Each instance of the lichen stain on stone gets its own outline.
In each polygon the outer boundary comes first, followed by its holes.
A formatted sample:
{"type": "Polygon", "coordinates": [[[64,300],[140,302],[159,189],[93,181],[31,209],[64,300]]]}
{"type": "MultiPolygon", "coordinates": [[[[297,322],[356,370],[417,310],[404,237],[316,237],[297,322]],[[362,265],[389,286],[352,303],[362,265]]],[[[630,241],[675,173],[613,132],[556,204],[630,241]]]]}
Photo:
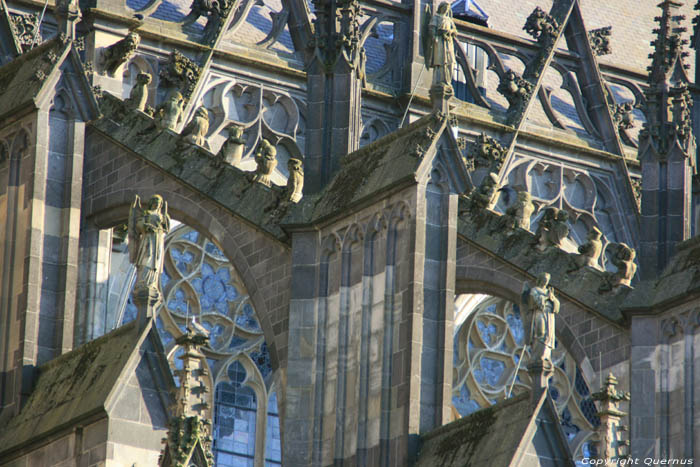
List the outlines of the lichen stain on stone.
{"type": "MultiPolygon", "coordinates": [[[[469,420],[461,429],[445,437],[439,444],[436,453],[440,460],[439,465],[452,465],[457,455],[464,459],[470,459],[473,455],[482,439],[486,435],[496,419],[494,409],[490,407],[478,411],[468,416],[469,420]]],[[[468,461],[465,466],[469,465],[468,461]]]]}

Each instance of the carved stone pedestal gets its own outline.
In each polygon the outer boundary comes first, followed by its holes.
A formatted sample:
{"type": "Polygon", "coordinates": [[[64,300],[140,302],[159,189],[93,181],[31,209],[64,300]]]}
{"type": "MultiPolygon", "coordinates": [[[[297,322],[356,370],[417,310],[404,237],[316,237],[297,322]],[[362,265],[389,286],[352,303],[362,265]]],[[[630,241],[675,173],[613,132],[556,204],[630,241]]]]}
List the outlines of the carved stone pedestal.
{"type": "Polygon", "coordinates": [[[162,299],[162,295],[158,289],[154,287],[140,287],[136,285],[133,292],[133,300],[138,310],[137,320],[139,329],[143,329],[150,320],[155,319],[156,315],[156,310],[162,299]]]}
{"type": "Polygon", "coordinates": [[[450,109],[449,103],[454,93],[452,86],[444,84],[435,84],[430,89],[429,93],[433,111],[438,111],[447,114],[450,109]]]}
{"type": "Polygon", "coordinates": [[[536,360],[528,363],[527,370],[532,382],[531,383],[532,390],[531,399],[532,404],[536,405],[539,401],[543,392],[546,391],[549,385],[549,379],[553,373],[553,365],[550,360],[536,360]]]}

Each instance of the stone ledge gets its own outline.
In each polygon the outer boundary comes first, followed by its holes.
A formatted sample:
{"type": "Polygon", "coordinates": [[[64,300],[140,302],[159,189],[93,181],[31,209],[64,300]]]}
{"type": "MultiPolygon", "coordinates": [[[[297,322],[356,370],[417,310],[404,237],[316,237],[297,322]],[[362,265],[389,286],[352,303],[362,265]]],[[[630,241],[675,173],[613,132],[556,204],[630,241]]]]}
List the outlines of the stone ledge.
{"type": "MultiPolygon", "coordinates": [[[[584,267],[575,271],[571,271],[574,255],[555,247],[550,247],[544,251],[535,250],[535,234],[523,229],[507,230],[501,226],[501,215],[492,211],[484,210],[474,214],[468,213],[460,215],[458,223],[458,234],[464,239],[534,277],[543,271],[551,274],[551,284],[569,299],[579,303],[598,315],[618,325],[628,325],[620,309],[634,289],[619,285],[610,292],[599,292],[600,288],[608,284],[605,272],[589,267],[584,267]]],[[[460,198],[460,211],[466,208],[466,198],[460,198]]]]}
{"type": "Polygon", "coordinates": [[[211,199],[235,215],[282,242],[288,242],[286,233],[280,228],[278,220],[284,213],[275,211],[282,206],[281,200],[284,187],[276,186],[268,187],[249,181],[249,173],[229,165],[207,150],[199,146],[188,143],[179,135],[169,130],[158,130],[152,118],[145,113],[128,108],[122,100],[105,92],[100,101],[100,107],[104,117],[90,123],[91,127],[108,139],[205,196],[211,199]]]}

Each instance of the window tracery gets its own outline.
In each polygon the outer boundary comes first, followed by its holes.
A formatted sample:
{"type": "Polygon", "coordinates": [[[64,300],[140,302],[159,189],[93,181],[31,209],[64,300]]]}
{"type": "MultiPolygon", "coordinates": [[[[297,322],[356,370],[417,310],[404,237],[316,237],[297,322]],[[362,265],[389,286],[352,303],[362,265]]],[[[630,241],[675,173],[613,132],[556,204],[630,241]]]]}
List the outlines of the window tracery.
{"type": "MultiPolygon", "coordinates": [[[[530,379],[524,364],[529,358],[528,351],[523,349],[525,335],[518,305],[501,298],[479,295],[461,295],[456,298],[453,385],[453,407],[460,418],[480,409],[492,406],[500,400],[530,390],[530,379]],[[523,365],[517,365],[522,357],[523,365]]],[[[590,396],[590,390],[574,359],[558,341],[551,357],[556,368],[550,383],[550,394],[559,412],[563,428],[576,459],[589,458],[595,428],[600,422],[596,415],[597,408],[590,396]]]]}
{"type": "MultiPolygon", "coordinates": [[[[164,300],[158,312],[156,325],[172,367],[176,368],[180,362],[177,357],[180,350],[174,341],[183,333],[187,321],[194,318],[211,333],[209,343],[203,350],[212,379],[213,395],[213,452],[217,467],[267,465],[281,465],[281,445],[279,415],[277,404],[276,383],[277,376],[271,364],[270,356],[261,327],[245,287],[233,266],[216,244],[197,231],[185,225],[179,225],[171,230],[166,239],[164,269],[160,279],[164,300]]],[[[129,297],[120,323],[124,324],[136,318],[137,310],[129,297]]]]}

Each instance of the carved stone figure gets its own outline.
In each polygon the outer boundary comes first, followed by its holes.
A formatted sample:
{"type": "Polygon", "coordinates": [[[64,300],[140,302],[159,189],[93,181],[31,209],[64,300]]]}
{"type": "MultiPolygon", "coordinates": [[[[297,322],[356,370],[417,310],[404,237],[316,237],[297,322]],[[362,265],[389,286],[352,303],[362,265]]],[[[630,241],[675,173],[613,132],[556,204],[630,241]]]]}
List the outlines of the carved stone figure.
{"type": "Polygon", "coordinates": [[[574,256],[574,266],[572,270],[575,270],[587,266],[594,268],[598,268],[598,263],[602,250],[602,240],[601,242],[602,232],[597,227],[593,226],[589,231],[587,235],[587,242],[579,246],[578,250],[578,254],[574,256]]]}
{"type": "Polygon", "coordinates": [[[148,97],[148,86],[151,82],[152,78],[150,74],[142,72],[137,75],[136,82],[132,88],[129,97],[126,102],[130,107],[141,111],[145,111],[148,97]]]}
{"type": "Polygon", "coordinates": [[[634,126],[634,120],[632,114],[634,107],[632,102],[628,102],[620,104],[615,104],[611,109],[615,123],[617,124],[618,130],[622,132],[622,131],[630,129],[634,126]]]}
{"type": "Polygon", "coordinates": [[[552,44],[559,30],[559,26],[556,20],[552,16],[548,14],[539,7],[536,7],[527,19],[523,29],[541,44],[544,45],[552,44]]]}
{"type": "Polygon", "coordinates": [[[452,12],[448,2],[443,2],[439,4],[436,12],[431,18],[427,28],[427,38],[425,54],[427,68],[428,67],[433,69],[433,86],[441,85],[452,90],[452,77],[455,64],[455,55],[453,41],[457,33],[456,27],[452,18],[452,12]]]}
{"type": "Polygon", "coordinates": [[[132,30],[125,38],[106,48],[103,56],[104,70],[111,76],[113,76],[119,67],[128,61],[135,53],[140,43],[140,36],[132,30]]]}
{"type": "Polygon", "coordinates": [[[219,157],[225,162],[234,166],[238,164],[242,157],[245,146],[245,141],[242,137],[244,129],[238,125],[231,125],[228,130],[228,137],[222,146],[218,154],[219,157]]]}
{"type": "Polygon", "coordinates": [[[207,23],[204,29],[204,33],[205,41],[209,43],[214,42],[222,24],[222,20],[229,11],[234,2],[231,0],[193,0],[190,12],[182,22],[186,26],[195,22],[199,17],[204,16],[208,17],[207,23]]]}
{"type": "Polygon", "coordinates": [[[182,94],[177,91],[171,93],[167,100],[160,107],[156,115],[156,124],[159,129],[169,129],[174,131],[181,121],[183,117],[184,101],[182,94]]]}
{"type": "Polygon", "coordinates": [[[505,158],[506,152],[505,148],[501,145],[493,138],[484,133],[482,133],[473,144],[469,145],[469,151],[468,156],[473,162],[475,169],[483,167],[495,172],[499,170],[505,158]]]}
{"type": "Polygon", "coordinates": [[[288,166],[289,176],[287,180],[286,190],[286,198],[293,203],[297,203],[302,197],[302,192],[304,181],[304,175],[302,163],[301,159],[290,158],[288,161],[288,166]]]}
{"type": "Polygon", "coordinates": [[[503,227],[509,230],[513,230],[517,227],[527,230],[530,228],[530,219],[535,209],[530,193],[525,190],[518,192],[516,201],[511,206],[507,208],[505,214],[502,219],[503,227]]]}
{"type": "Polygon", "coordinates": [[[600,56],[607,55],[612,53],[610,42],[611,31],[612,26],[591,30],[588,33],[590,43],[595,55],[600,56]]]}
{"type": "Polygon", "coordinates": [[[638,267],[634,262],[636,255],[636,251],[624,243],[613,243],[606,248],[612,253],[611,262],[616,266],[617,271],[613,273],[608,273],[608,278],[609,286],[602,289],[609,290],[615,287],[622,285],[629,287],[638,267]]]}
{"type": "Polygon", "coordinates": [[[269,187],[271,184],[270,176],[277,165],[276,154],[276,148],[266,139],[262,139],[257,148],[255,154],[255,161],[257,165],[257,168],[252,179],[253,182],[257,182],[269,187]]]}
{"type": "Polygon", "coordinates": [[[198,78],[201,73],[201,67],[185,56],[177,50],[173,50],[164,66],[161,67],[159,74],[161,85],[165,87],[180,91],[185,97],[189,97],[193,92],[198,78]]]}
{"type": "Polygon", "coordinates": [[[498,178],[495,173],[489,173],[484,179],[479,187],[474,189],[471,194],[470,208],[472,212],[484,209],[492,209],[496,204],[499,186],[498,178]]]}
{"type": "Polygon", "coordinates": [[[555,315],[559,313],[560,303],[554,294],[553,289],[549,287],[550,273],[540,273],[537,278],[537,285],[532,287],[526,282],[523,287],[521,309],[525,311],[523,322],[525,334],[525,340],[530,350],[530,358],[529,365],[534,363],[541,362],[551,367],[551,353],[555,345],[555,315]]]}
{"type": "Polygon", "coordinates": [[[568,216],[568,212],[564,210],[553,207],[547,207],[540,221],[536,233],[537,248],[542,251],[552,246],[561,248],[563,240],[569,235],[568,216]]]}
{"type": "Polygon", "coordinates": [[[509,104],[509,114],[512,115],[522,112],[524,104],[528,101],[532,93],[533,85],[519,76],[515,72],[508,70],[500,81],[497,89],[507,100],[509,104]]]}
{"type": "Polygon", "coordinates": [[[140,198],[137,194],[130,210],[128,231],[129,245],[129,261],[136,266],[137,274],[135,288],[158,290],[158,283],[163,267],[165,234],[170,230],[170,220],[167,210],[167,204],[160,195],[155,195],[150,199],[146,208],[141,207],[140,198]]]}
{"type": "Polygon", "coordinates": [[[207,140],[206,136],[209,128],[209,117],[207,109],[203,106],[200,106],[196,111],[194,116],[192,119],[182,132],[181,135],[184,136],[185,140],[193,144],[205,147],[207,140]]]}

